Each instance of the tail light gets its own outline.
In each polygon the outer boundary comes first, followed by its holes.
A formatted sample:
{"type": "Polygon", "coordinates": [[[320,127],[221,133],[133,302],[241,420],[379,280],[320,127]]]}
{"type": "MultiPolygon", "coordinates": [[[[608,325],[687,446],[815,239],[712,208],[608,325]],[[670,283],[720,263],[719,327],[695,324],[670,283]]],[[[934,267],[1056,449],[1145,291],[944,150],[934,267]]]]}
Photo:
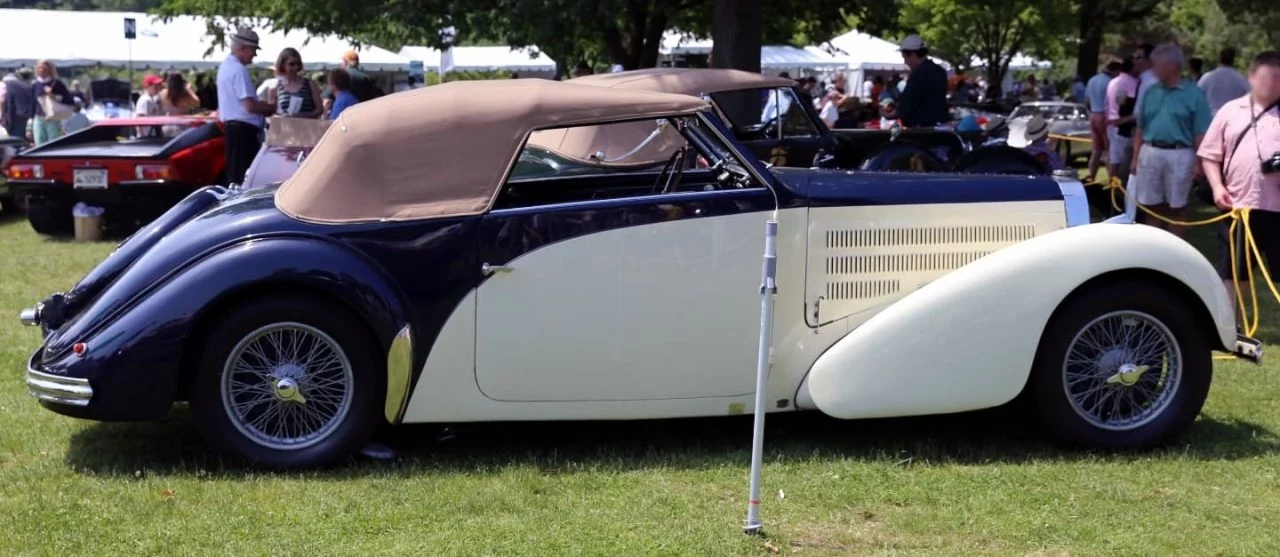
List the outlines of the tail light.
{"type": "Polygon", "coordinates": [[[137,180],[166,180],[171,178],[171,168],[167,165],[137,165],[135,171],[137,180]]]}
{"type": "Polygon", "coordinates": [[[7,172],[10,179],[43,179],[45,174],[43,166],[39,164],[12,164],[7,172]]]}

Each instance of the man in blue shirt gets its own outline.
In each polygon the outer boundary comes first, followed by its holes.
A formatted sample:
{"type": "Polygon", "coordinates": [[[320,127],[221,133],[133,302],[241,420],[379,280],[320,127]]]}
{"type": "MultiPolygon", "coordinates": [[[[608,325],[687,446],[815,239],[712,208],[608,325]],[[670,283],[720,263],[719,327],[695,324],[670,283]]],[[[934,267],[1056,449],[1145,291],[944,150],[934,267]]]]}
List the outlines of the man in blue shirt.
{"type": "Polygon", "coordinates": [[[1102,162],[1103,155],[1108,149],[1106,113],[1106,96],[1107,86],[1120,70],[1120,61],[1112,60],[1089,80],[1085,88],[1085,94],[1090,116],[1091,146],[1092,151],[1088,164],[1088,170],[1086,181],[1095,181],[1098,169],[1102,162]]]}
{"type": "MultiPolygon", "coordinates": [[[[1172,220],[1183,221],[1191,184],[1200,168],[1196,153],[1212,120],[1210,108],[1205,94],[1194,82],[1183,77],[1185,59],[1181,49],[1171,43],[1156,48],[1151,54],[1152,70],[1156,82],[1141,93],[1141,101],[1136,109],[1137,125],[1133,138],[1134,159],[1130,166],[1135,176],[1128,189],[1137,203],[1147,206],[1154,212],[1172,220]]],[[[1181,236],[1185,233],[1184,227],[1157,220],[1151,224],[1181,236]]]]}

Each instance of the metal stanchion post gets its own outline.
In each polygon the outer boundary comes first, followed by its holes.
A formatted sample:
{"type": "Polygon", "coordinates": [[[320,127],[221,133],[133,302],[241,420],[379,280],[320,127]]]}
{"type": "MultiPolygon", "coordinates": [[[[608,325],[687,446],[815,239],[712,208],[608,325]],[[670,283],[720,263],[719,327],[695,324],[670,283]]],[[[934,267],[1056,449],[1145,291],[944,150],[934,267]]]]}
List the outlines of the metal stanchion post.
{"type": "Polygon", "coordinates": [[[759,508],[767,381],[772,338],[774,299],[777,291],[776,282],[776,243],[778,223],[776,212],[766,224],[765,249],[763,264],[761,290],[761,320],[755,390],[754,417],[748,512],[743,531],[749,534],[759,534],[762,528],[759,508]]]}

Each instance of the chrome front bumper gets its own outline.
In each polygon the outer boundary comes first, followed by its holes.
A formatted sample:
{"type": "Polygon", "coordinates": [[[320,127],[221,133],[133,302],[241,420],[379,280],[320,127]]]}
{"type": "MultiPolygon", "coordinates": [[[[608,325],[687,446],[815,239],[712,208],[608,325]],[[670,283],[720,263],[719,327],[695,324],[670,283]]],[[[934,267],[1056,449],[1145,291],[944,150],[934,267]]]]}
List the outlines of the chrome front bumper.
{"type": "Polygon", "coordinates": [[[1247,360],[1260,365],[1262,359],[1263,351],[1262,343],[1255,339],[1238,333],[1232,353],[1238,358],[1247,360]]]}
{"type": "Polygon", "coordinates": [[[25,308],[20,313],[20,319],[23,325],[30,326],[38,326],[41,322],[41,307],[38,306],[33,308],[25,308]]]}
{"type": "Polygon", "coordinates": [[[26,374],[26,384],[30,395],[42,401],[71,406],[81,407],[88,406],[93,396],[93,390],[87,379],[67,377],[43,373],[35,369],[35,360],[41,352],[37,352],[28,363],[26,374]]]}

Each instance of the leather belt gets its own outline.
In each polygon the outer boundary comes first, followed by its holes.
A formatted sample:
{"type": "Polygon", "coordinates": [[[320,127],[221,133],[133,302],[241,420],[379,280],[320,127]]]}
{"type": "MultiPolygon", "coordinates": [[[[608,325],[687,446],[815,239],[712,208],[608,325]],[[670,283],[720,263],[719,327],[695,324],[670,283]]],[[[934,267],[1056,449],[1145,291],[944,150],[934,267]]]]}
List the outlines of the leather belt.
{"type": "Polygon", "coordinates": [[[1192,146],[1184,144],[1171,142],[1154,141],[1150,142],[1145,143],[1154,148],[1170,150],[1179,149],[1188,149],[1192,146]]]}

